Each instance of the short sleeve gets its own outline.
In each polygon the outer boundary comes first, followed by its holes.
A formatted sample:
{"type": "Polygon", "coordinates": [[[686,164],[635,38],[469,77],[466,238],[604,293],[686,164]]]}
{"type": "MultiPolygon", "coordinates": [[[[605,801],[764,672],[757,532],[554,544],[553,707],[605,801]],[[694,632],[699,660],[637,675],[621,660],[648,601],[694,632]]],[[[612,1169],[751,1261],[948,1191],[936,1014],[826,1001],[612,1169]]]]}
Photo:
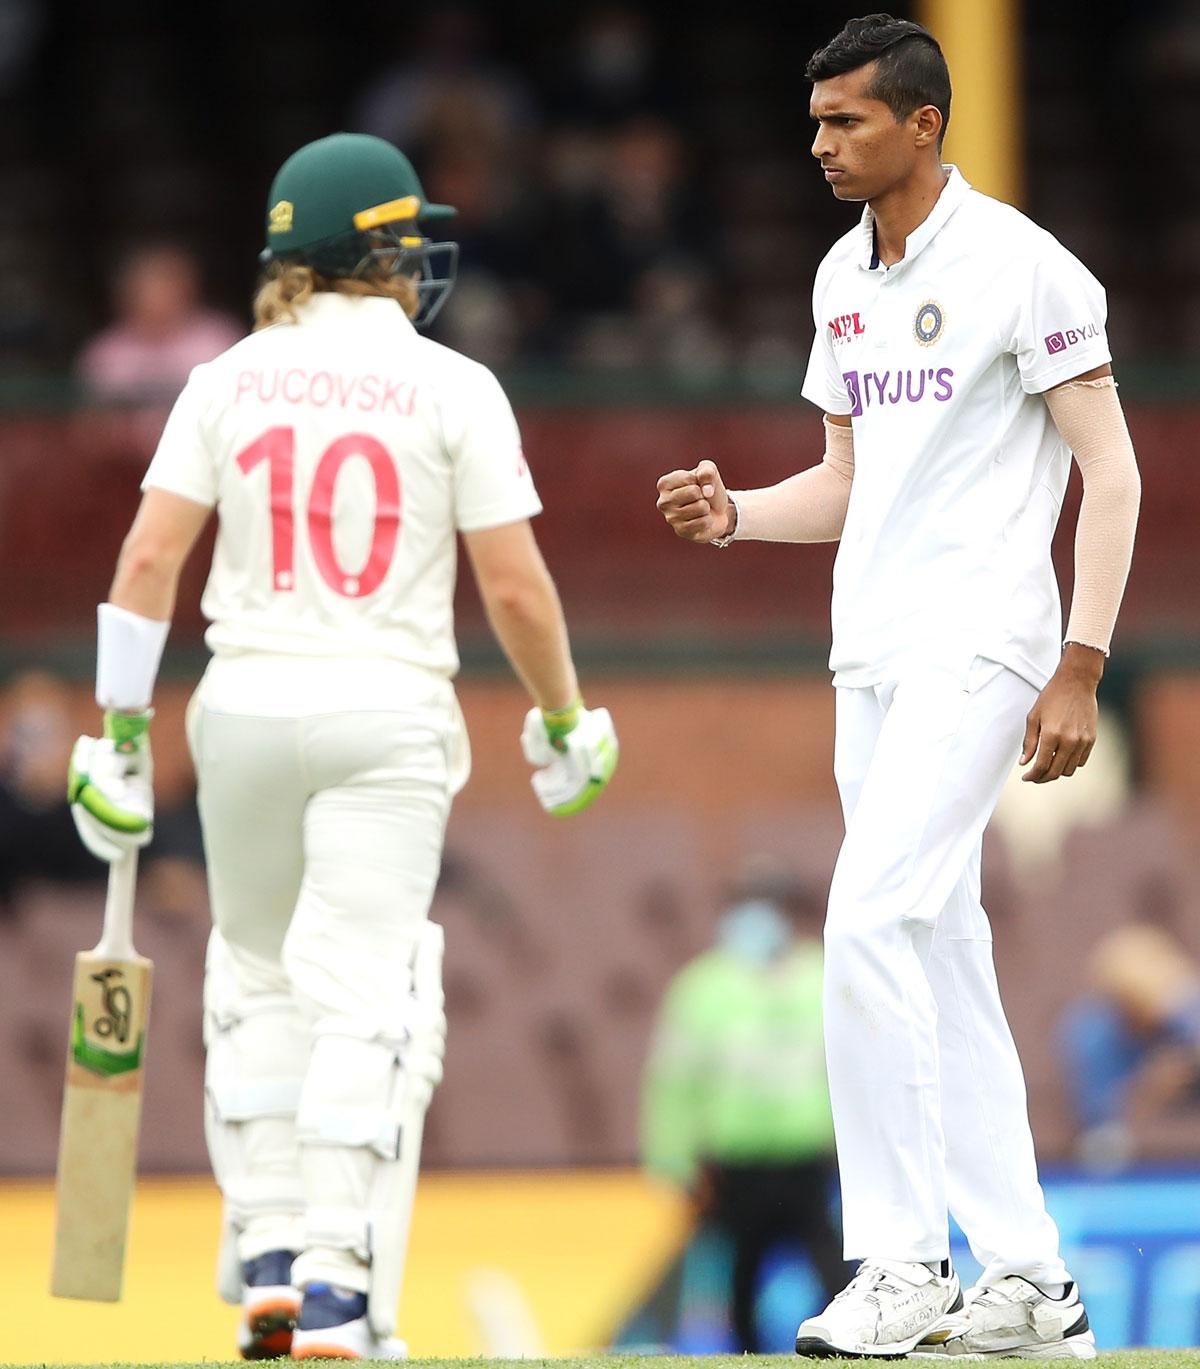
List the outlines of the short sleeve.
{"type": "Polygon", "coordinates": [[[833,351],[830,328],[822,323],[819,306],[820,283],[814,291],[813,313],[815,332],[802,391],[803,396],[827,413],[838,415],[851,415],[853,405],[833,351]]]}
{"type": "Polygon", "coordinates": [[[156,450],[142,482],[142,489],[155,488],[176,494],[208,507],[216,506],[218,491],[216,464],[205,437],[206,406],[204,396],[203,367],[197,367],[174,404],[156,450]]]}
{"type": "Polygon", "coordinates": [[[446,425],[448,450],[453,463],[455,522],[461,532],[479,531],[533,517],[542,509],[523,451],[519,429],[509,401],[498,381],[486,368],[477,367],[469,385],[458,386],[449,404],[455,415],[446,425]]]}
{"type": "Polygon", "coordinates": [[[1003,340],[1006,351],[1015,355],[1024,391],[1035,395],[1112,361],[1106,334],[1107,303],[1104,288],[1069,251],[1054,243],[1053,248],[1023,268],[1003,340]]]}

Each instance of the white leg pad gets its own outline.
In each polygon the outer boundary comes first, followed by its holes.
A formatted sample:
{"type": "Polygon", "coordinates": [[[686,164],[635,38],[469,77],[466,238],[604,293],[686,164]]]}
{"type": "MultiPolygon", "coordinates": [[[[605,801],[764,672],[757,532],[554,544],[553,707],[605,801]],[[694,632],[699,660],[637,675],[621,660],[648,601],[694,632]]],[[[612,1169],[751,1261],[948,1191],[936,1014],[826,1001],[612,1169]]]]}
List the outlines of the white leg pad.
{"type": "Polygon", "coordinates": [[[307,1202],[304,1246],[292,1274],[298,1286],[325,1280],[368,1293],[370,1327],[377,1337],[393,1334],[416,1182],[425,1111],[441,1075],[446,1033],[441,968],[444,941],[441,926],[426,923],[415,950],[411,994],[400,1001],[395,1020],[383,1026],[345,1018],[324,1018],[315,1025],[310,1066],[301,1095],[297,1124],[307,1202]]]}
{"type": "Polygon", "coordinates": [[[218,1263],[218,1291],[227,1302],[241,1302],[241,1263],[270,1249],[299,1249],[303,1234],[303,1195],[295,1130],[295,1117],[308,1056],[307,1026],[293,1001],[287,995],[265,994],[222,1003],[214,991],[204,1020],[207,1053],[205,1096],[206,1135],[215,1176],[224,1196],[224,1231],[218,1263]]]}

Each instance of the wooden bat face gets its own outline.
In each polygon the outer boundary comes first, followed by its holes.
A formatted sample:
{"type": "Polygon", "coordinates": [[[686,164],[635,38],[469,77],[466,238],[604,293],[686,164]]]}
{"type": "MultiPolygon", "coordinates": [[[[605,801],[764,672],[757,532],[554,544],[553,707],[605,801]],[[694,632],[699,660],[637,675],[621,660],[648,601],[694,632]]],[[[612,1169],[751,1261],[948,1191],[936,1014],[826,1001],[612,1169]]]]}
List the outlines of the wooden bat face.
{"type": "Polygon", "coordinates": [[[58,1167],[56,1231],[51,1291],[56,1296],[112,1301],[120,1298],[129,1210],[134,1184],[141,1105],[145,1038],[153,966],[144,957],[120,961],[90,952],[77,954],[58,1167]]]}

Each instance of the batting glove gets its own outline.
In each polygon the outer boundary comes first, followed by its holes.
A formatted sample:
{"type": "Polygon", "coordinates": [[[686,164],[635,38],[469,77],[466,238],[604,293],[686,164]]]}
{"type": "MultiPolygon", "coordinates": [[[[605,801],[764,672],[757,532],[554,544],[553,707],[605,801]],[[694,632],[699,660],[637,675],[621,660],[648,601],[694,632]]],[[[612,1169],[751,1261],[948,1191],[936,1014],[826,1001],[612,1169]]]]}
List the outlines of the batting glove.
{"type": "Polygon", "coordinates": [[[150,842],[153,832],[152,764],[148,733],[152,712],[124,713],[109,711],[104,714],[104,737],[80,736],[73,749],[68,774],[68,798],[76,827],[85,846],[102,861],[112,862],[150,842]]]}
{"type": "Polygon", "coordinates": [[[520,739],[526,760],[536,769],[530,782],[542,807],[554,816],[567,816],[582,811],[591,805],[608,784],[615,770],[619,754],[618,740],[608,709],[588,710],[579,702],[562,710],[530,709],[520,739]]]}

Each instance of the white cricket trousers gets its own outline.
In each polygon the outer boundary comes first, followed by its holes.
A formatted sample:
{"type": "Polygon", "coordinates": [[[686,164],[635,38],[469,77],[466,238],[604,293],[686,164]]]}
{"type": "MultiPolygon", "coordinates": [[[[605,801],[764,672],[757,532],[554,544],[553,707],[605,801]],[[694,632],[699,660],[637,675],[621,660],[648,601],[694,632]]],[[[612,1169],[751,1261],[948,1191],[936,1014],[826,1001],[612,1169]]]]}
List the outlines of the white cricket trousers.
{"type": "Polygon", "coordinates": [[[993,964],[990,927],[979,898],[982,835],[1018,753],[1035,688],[1003,666],[977,658],[967,672],[915,670],[876,688],[836,688],[835,772],[847,829],[831,884],[825,936],[824,1005],[827,1060],[842,1193],[846,1259],[941,1260],[948,1255],[948,1209],[960,1224],[989,1284],[1013,1272],[1040,1283],[1062,1283],[1067,1277],[1037,1175],[1022,1069],[1002,1008],[993,964]]]}
{"type": "MultiPolygon", "coordinates": [[[[222,713],[205,706],[203,685],[189,715],[214,925],[205,985],[208,1080],[210,1153],[236,1230],[236,1257],[245,1261],[272,1249],[310,1249],[312,1212],[324,1206],[368,1210],[373,1162],[367,1151],[296,1145],[297,1098],[324,1087],[312,1074],[312,1043],[324,1024],[349,1022],[363,1037],[394,1035],[411,983],[411,962],[438,877],[446,821],[454,789],[452,745],[458,738],[458,715],[363,711],[284,717],[222,713]]],[[[332,1251],[326,1276],[366,1291],[366,1273],[332,1251]]]]}

